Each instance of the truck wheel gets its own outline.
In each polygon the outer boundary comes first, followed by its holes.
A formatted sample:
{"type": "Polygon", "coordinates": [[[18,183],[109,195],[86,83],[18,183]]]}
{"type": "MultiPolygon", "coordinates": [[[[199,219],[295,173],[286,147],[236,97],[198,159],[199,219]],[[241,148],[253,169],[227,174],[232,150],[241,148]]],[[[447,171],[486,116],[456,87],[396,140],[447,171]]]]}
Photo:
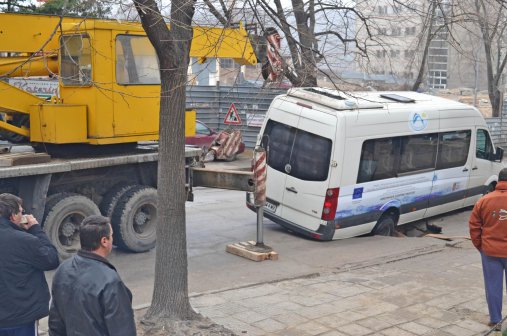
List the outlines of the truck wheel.
{"type": "Polygon", "coordinates": [[[57,249],[59,254],[62,259],[68,258],[80,248],[79,235],[79,228],[83,219],[91,215],[100,215],[100,211],[95,203],[87,197],[81,195],[69,193],[62,193],[52,196],[46,205],[43,226],[44,230],[57,249]]]}
{"type": "Polygon", "coordinates": [[[99,208],[103,216],[110,218],[119,199],[129,190],[135,187],[135,185],[122,184],[118,184],[111,188],[104,196],[99,206],[99,208]]]}
{"type": "Polygon", "coordinates": [[[383,214],[379,220],[378,219],[377,223],[372,231],[373,236],[374,235],[387,236],[393,236],[395,233],[395,225],[396,223],[394,218],[392,214],[388,213],[387,214],[383,214]]]}
{"type": "Polygon", "coordinates": [[[157,212],[157,202],[158,198],[156,189],[144,186],[136,186],[125,193],[118,201],[113,211],[111,221],[116,239],[115,243],[118,247],[135,252],[145,252],[155,247],[156,238],[157,212]]]}

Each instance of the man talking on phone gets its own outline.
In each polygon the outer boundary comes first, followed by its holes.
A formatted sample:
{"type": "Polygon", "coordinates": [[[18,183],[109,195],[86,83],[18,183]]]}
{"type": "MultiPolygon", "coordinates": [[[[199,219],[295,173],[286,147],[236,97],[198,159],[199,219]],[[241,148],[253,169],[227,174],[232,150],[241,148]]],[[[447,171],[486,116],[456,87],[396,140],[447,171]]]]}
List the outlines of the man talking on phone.
{"type": "Polygon", "coordinates": [[[5,193],[0,195],[0,315],[0,336],[37,336],[37,321],[49,314],[49,303],[50,295],[44,272],[55,269],[59,265],[58,252],[44,232],[35,217],[29,214],[23,215],[22,199],[12,194],[5,193]]]}

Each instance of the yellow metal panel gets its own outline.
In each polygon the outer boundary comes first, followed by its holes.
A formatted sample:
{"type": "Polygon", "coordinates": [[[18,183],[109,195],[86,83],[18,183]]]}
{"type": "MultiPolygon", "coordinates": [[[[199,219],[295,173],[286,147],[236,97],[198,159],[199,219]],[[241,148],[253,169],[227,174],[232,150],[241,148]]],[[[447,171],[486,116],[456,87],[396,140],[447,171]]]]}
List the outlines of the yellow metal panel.
{"type": "Polygon", "coordinates": [[[16,87],[13,86],[3,81],[0,81],[0,112],[7,112],[14,111],[18,112],[27,113],[30,105],[41,104],[45,102],[44,100],[16,87]]]}
{"type": "Polygon", "coordinates": [[[185,117],[185,136],[194,136],[196,132],[196,111],[194,110],[186,110],[185,117]]]}
{"type": "Polygon", "coordinates": [[[114,84],[113,87],[114,113],[114,132],[115,136],[129,136],[147,134],[158,134],[159,128],[160,94],[160,85],[136,85],[122,86],[114,84]]]}
{"type": "Polygon", "coordinates": [[[45,104],[45,105],[30,106],[30,140],[36,142],[41,142],[58,144],[73,143],[83,143],[88,142],[87,137],[86,105],[67,105],[45,104]]]}
{"type": "Polygon", "coordinates": [[[29,57],[14,57],[4,58],[0,57],[0,76],[18,77],[37,76],[44,76],[53,73],[58,73],[58,64],[56,55],[52,56],[44,57],[34,57],[28,61],[29,57]]]}

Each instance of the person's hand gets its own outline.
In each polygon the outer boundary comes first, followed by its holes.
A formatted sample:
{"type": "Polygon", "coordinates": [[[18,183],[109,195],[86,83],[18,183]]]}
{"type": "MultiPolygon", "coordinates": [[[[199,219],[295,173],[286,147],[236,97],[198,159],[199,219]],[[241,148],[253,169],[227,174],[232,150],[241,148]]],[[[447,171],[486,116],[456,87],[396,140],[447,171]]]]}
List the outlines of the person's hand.
{"type": "Polygon", "coordinates": [[[39,224],[37,220],[34,216],[30,214],[27,214],[23,216],[26,218],[26,223],[22,223],[21,225],[24,229],[28,230],[29,229],[34,225],[39,224]]]}

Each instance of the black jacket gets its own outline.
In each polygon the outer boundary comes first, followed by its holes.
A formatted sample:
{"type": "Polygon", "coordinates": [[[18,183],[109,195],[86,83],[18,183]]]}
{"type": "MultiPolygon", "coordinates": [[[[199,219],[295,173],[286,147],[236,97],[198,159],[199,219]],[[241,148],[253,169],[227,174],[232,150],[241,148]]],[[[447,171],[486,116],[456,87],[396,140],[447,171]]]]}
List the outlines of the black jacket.
{"type": "Polygon", "coordinates": [[[33,322],[48,315],[49,307],[49,289],[43,272],[54,269],[59,265],[58,253],[56,249],[42,230],[40,225],[33,225],[27,232],[5,218],[0,217],[0,328],[21,325],[33,322]]]}
{"type": "Polygon", "coordinates": [[[131,305],[132,295],[130,291],[124,284],[113,266],[104,258],[94,253],[81,250],[73,258],[66,261],[59,267],[53,279],[52,286],[52,302],[49,315],[49,336],[132,336],[136,335],[136,330],[133,312],[131,305]]]}

